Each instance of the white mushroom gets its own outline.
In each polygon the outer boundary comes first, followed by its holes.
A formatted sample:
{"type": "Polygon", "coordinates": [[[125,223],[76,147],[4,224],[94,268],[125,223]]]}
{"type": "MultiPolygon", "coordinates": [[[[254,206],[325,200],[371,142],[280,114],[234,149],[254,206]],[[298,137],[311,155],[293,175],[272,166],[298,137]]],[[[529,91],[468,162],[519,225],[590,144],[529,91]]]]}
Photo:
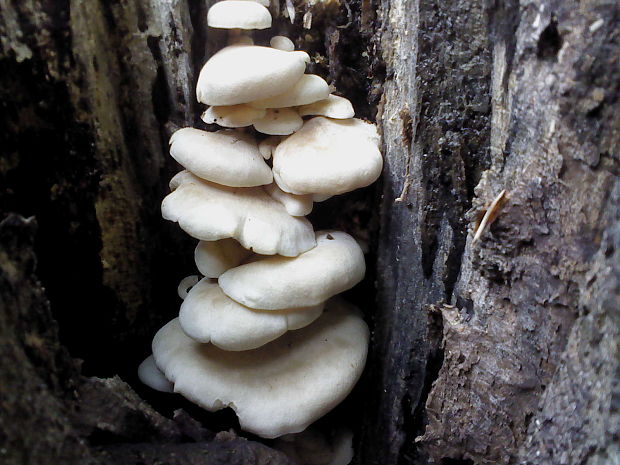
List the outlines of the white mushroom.
{"type": "Polygon", "coordinates": [[[380,174],[383,162],[379,147],[379,137],[374,125],[357,119],[335,120],[322,117],[316,117],[306,122],[301,129],[280,143],[273,152],[273,178],[282,190],[296,194],[336,195],[369,185],[377,179],[380,174]]]}
{"type": "Polygon", "coordinates": [[[232,105],[249,102],[261,98],[271,97],[282,93],[293,87],[303,74],[309,57],[306,52],[287,52],[267,47],[244,45],[231,45],[221,50],[211,57],[203,67],[200,73],[197,86],[197,97],[199,102],[209,105],[232,105]]]}
{"type": "Polygon", "coordinates": [[[138,367],[138,377],[142,383],[155,390],[162,392],[169,393],[174,392],[173,385],[156,366],[153,355],[149,355],[138,367]]]}
{"type": "Polygon", "coordinates": [[[196,285],[201,278],[197,275],[191,275],[182,279],[179,284],[177,288],[177,292],[179,296],[182,300],[186,298],[190,289],[195,285],[196,285]]]}
{"type": "Polygon", "coordinates": [[[354,117],[354,110],[350,101],[346,98],[330,94],[326,99],[305,105],[300,106],[298,109],[300,116],[315,115],[319,115],[337,119],[348,119],[354,117]]]}
{"type": "Polygon", "coordinates": [[[228,238],[215,241],[200,241],[197,246],[194,253],[195,262],[199,271],[206,277],[211,278],[218,278],[221,274],[229,269],[237,266],[251,255],[252,252],[244,248],[236,240],[228,238]]]}
{"type": "Polygon", "coordinates": [[[295,195],[283,191],[274,183],[263,187],[267,193],[283,205],[289,214],[293,216],[306,216],[313,210],[313,200],[311,195],[295,195]]]}
{"type": "Polygon", "coordinates": [[[288,37],[282,36],[275,36],[270,39],[270,43],[271,47],[281,50],[288,51],[294,51],[294,44],[288,37]]]}
{"type": "Polygon", "coordinates": [[[261,118],[266,114],[265,110],[256,108],[243,104],[228,106],[211,106],[202,114],[201,119],[208,124],[218,124],[219,126],[231,128],[238,128],[250,126],[255,121],[261,118]]]}
{"type": "Polygon", "coordinates": [[[315,246],[314,234],[311,224],[304,218],[290,216],[282,205],[271,197],[261,187],[245,188],[235,188],[219,185],[203,180],[185,172],[181,172],[171,180],[171,185],[179,186],[162,201],[162,214],[165,219],[178,222],[181,228],[193,237],[207,241],[231,238],[238,240],[242,246],[257,253],[267,255],[278,254],[286,256],[295,256],[315,246]]]}
{"type": "Polygon", "coordinates": [[[271,27],[272,19],[269,10],[264,6],[257,2],[252,2],[240,0],[228,0],[215,3],[209,10],[207,16],[207,22],[210,27],[228,29],[265,29],[271,27]]]}
{"type": "Polygon", "coordinates": [[[316,247],[294,258],[277,256],[260,258],[255,261],[228,270],[219,277],[219,283],[225,294],[240,303],[251,308],[270,310],[312,306],[320,303],[337,294],[349,289],[362,280],[365,272],[365,265],[363,253],[355,239],[346,233],[337,231],[321,231],[316,233],[316,247]]]}
{"type": "Polygon", "coordinates": [[[259,108],[280,108],[291,107],[309,104],[321,100],[326,99],[330,93],[330,88],[326,81],[319,76],[312,74],[304,74],[293,87],[278,95],[250,102],[250,105],[259,108]]]}
{"type": "Polygon", "coordinates": [[[252,136],[233,130],[224,130],[216,132],[207,132],[192,128],[184,128],[175,132],[170,139],[170,153],[174,159],[195,175],[203,179],[231,187],[250,187],[272,183],[272,173],[259,151],[257,143],[252,136]]]}
{"type": "Polygon", "coordinates": [[[253,126],[258,131],[265,134],[274,135],[288,135],[293,133],[301,128],[303,124],[303,120],[295,110],[288,108],[279,108],[277,109],[268,109],[264,117],[254,122],[253,126]]]}
{"type": "Polygon", "coordinates": [[[275,148],[280,142],[283,139],[279,136],[271,136],[259,142],[258,148],[263,158],[267,160],[271,158],[272,153],[275,148]]]}
{"type": "Polygon", "coordinates": [[[308,425],[329,411],[345,398],[360,377],[365,363],[369,333],[368,328],[356,310],[341,302],[328,303],[329,310],[313,324],[296,331],[290,331],[274,341],[254,350],[235,352],[221,350],[211,344],[201,344],[191,339],[183,332],[177,319],[171,321],[158,332],[153,341],[153,352],[157,365],[174,384],[174,390],[211,412],[230,406],[237,413],[242,429],[267,438],[271,438],[304,430],[308,425]]]}
{"type": "Polygon", "coordinates": [[[254,349],[272,341],[288,331],[302,328],[310,324],[320,316],[323,310],[324,304],[304,309],[273,311],[256,311],[241,305],[231,299],[224,294],[216,283],[211,283],[208,278],[204,278],[191,290],[181,306],[179,317],[180,324],[184,332],[195,341],[206,343],[210,342],[223,350],[232,351],[240,351],[254,349]]]}

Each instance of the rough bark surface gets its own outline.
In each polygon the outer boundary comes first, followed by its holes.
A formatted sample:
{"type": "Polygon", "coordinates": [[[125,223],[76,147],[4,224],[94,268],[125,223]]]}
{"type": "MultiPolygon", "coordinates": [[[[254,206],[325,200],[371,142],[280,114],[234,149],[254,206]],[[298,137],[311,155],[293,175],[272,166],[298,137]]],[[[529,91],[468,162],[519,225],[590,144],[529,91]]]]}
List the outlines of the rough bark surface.
{"type": "MultiPolygon", "coordinates": [[[[327,76],[340,92],[352,100],[359,116],[377,121],[383,135],[385,168],[380,186],[341,196],[318,205],[311,219],[316,228],[342,228],[369,243],[368,278],[349,296],[364,308],[373,331],[368,367],[355,393],[334,415],[356,425],[356,463],[364,464],[611,464],[620,455],[620,5],[614,0],[356,0],[294,3],[295,22],[288,21],[287,2],[273,2],[275,31],[287,34],[314,58],[309,70],[327,76]],[[477,221],[503,189],[507,196],[494,222],[473,242],[477,221]]],[[[287,463],[284,456],[256,442],[215,434],[181,411],[144,393],[167,417],[155,411],[119,378],[84,378],[72,356],[83,359],[82,374],[122,378],[135,383],[135,367],[146,356],[153,331],[178,312],[177,281],[193,272],[192,248],[195,245],[174,225],[163,223],[158,206],[178,166],[167,156],[167,140],[174,128],[200,125],[193,90],[198,69],[226,34],[206,31],[206,3],[195,0],[0,0],[0,462],[45,463],[287,463]]],[[[234,426],[228,419],[205,420],[215,430],[234,426]]],[[[257,40],[268,40],[270,32],[257,33],[257,40]]]]}

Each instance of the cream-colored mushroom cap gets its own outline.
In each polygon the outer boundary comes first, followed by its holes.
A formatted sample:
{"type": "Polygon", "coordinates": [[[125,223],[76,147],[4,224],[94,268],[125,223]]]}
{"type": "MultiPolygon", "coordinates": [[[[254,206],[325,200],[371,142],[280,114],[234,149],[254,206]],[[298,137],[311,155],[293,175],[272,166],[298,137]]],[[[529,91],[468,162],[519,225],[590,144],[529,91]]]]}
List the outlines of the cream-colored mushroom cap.
{"type": "Polygon", "coordinates": [[[290,108],[280,108],[276,109],[268,109],[264,117],[257,120],[252,124],[256,130],[262,133],[272,135],[289,135],[300,129],[303,124],[303,120],[295,110],[290,108]]]}
{"type": "Polygon", "coordinates": [[[211,106],[201,115],[201,119],[208,124],[218,124],[219,126],[231,128],[238,128],[250,126],[255,121],[263,117],[267,111],[263,109],[256,108],[243,104],[238,105],[224,106],[211,106]]]}
{"type": "Polygon", "coordinates": [[[304,218],[290,216],[281,204],[272,198],[261,187],[247,188],[235,188],[214,184],[182,171],[171,180],[171,185],[179,186],[162,201],[162,214],[165,219],[177,222],[183,230],[193,237],[201,240],[212,241],[228,238],[233,238],[240,242],[242,246],[257,253],[267,255],[278,254],[286,256],[295,256],[315,246],[315,239],[311,224],[304,218]]]}
{"type": "Polygon", "coordinates": [[[211,283],[208,278],[204,278],[191,290],[181,306],[179,317],[179,321],[184,332],[193,339],[199,342],[206,343],[210,342],[223,350],[237,351],[254,349],[274,340],[289,330],[295,330],[307,326],[319,317],[322,313],[324,304],[304,309],[273,311],[261,311],[253,310],[239,304],[228,297],[223,293],[217,283],[211,283]]]}
{"type": "Polygon", "coordinates": [[[195,261],[198,269],[205,277],[212,278],[217,278],[224,272],[238,265],[253,253],[245,248],[235,240],[229,238],[216,241],[200,241],[197,246],[194,253],[195,261]]]}
{"type": "Polygon", "coordinates": [[[299,116],[315,115],[319,115],[337,119],[348,119],[354,117],[354,110],[350,101],[345,98],[331,94],[326,99],[298,107],[299,116]]]}
{"type": "MultiPolygon", "coordinates": [[[[274,149],[281,141],[283,137],[277,136],[271,136],[259,142],[258,148],[259,146],[259,151],[265,160],[270,159],[274,149]]],[[[303,125],[303,120],[302,123],[303,125]]]]}
{"type": "Polygon", "coordinates": [[[252,136],[233,130],[225,130],[214,132],[209,132],[191,128],[184,128],[175,132],[170,139],[170,153],[174,159],[198,177],[220,184],[233,187],[250,187],[272,183],[272,173],[259,151],[257,143],[252,136]]]}
{"type": "Polygon", "coordinates": [[[325,99],[329,96],[330,92],[329,86],[325,80],[319,76],[312,74],[304,74],[292,88],[281,94],[276,96],[250,102],[250,105],[259,108],[282,108],[310,104],[310,103],[325,99]]]}
{"type": "Polygon", "coordinates": [[[270,12],[266,7],[257,2],[252,2],[240,0],[228,0],[215,3],[209,10],[207,16],[207,22],[209,27],[228,29],[265,29],[271,27],[272,19],[270,12]]]}
{"type": "Polygon", "coordinates": [[[283,205],[289,214],[293,216],[306,216],[313,210],[313,200],[311,195],[297,195],[288,193],[283,191],[274,183],[264,186],[267,193],[283,205]]]}
{"type": "Polygon", "coordinates": [[[306,52],[288,52],[268,47],[245,45],[232,45],[224,48],[210,58],[203,67],[200,73],[197,86],[197,97],[199,102],[211,105],[232,105],[250,102],[257,99],[271,97],[282,93],[293,87],[303,74],[309,57],[306,52]]]}
{"type": "Polygon", "coordinates": [[[270,438],[301,431],[334,407],[346,397],[361,375],[366,359],[369,330],[357,311],[341,301],[328,304],[328,311],[311,325],[296,331],[290,331],[274,341],[253,350],[236,352],[222,350],[211,344],[198,343],[184,334],[177,319],[171,321],[158,332],[153,341],[153,352],[157,365],[174,384],[175,391],[208,410],[214,411],[230,406],[237,414],[242,429],[266,438],[270,438]]]}
{"type": "Polygon", "coordinates": [[[270,43],[271,47],[281,50],[288,51],[294,51],[294,44],[287,36],[280,36],[275,36],[270,39],[270,43]]]}
{"type": "Polygon", "coordinates": [[[138,377],[142,383],[155,390],[169,393],[173,392],[173,385],[158,368],[155,364],[154,357],[150,355],[138,366],[138,377]]]}
{"type": "Polygon", "coordinates": [[[362,280],[365,272],[364,254],[353,237],[343,232],[335,231],[321,231],[316,233],[316,247],[294,258],[276,256],[263,258],[228,270],[219,277],[219,283],[225,294],[240,303],[251,308],[269,310],[313,306],[337,294],[349,289],[362,280]]]}
{"type": "Polygon", "coordinates": [[[274,179],[282,190],[295,194],[311,194],[336,195],[369,185],[379,177],[383,162],[379,148],[379,138],[375,126],[358,119],[336,120],[320,117],[316,117],[306,122],[301,129],[280,143],[273,152],[273,169],[274,179]]]}

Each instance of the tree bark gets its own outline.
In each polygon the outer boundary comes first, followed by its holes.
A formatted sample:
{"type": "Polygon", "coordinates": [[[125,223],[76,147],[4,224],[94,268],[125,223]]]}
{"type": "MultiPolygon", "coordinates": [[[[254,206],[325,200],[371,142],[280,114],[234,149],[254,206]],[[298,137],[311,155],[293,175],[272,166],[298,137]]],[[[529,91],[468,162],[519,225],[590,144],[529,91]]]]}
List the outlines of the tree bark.
{"type": "MultiPolygon", "coordinates": [[[[287,34],[314,58],[309,70],[327,77],[354,104],[358,115],[377,122],[382,133],[385,164],[381,184],[319,204],[312,218],[315,228],[340,228],[368,241],[370,248],[367,279],[349,296],[363,307],[373,333],[367,369],[352,398],[328,422],[350,414],[356,427],[356,461],[361,464],[489,463],[582,464],[614,463],[620,453],[618,401],[620,372],[620,130],[620,5],[612,0],[363,0],[332,2],[295,2],[295,24],[286,17],[286,2],[272,4],[275,32],[287,34]],[[503,189],[506,193],[491,222],[474,243],[477,223],[503,189]]],[[[176,284],[193,271],[193,241],[159,217],[159,204],[177,167],[167,154],[167,139],[176,127],[201,125],[194,90],[197,73],[208,54],[223,44],[225,34],[205,30],[207,4],[194,0],[24,0],[0,0],[0,92],[2,96],[2,158],[0,162],[0,286],[2,359],[1,378],[0,453],[12,463],[133,463],[140,454],[147,464],[163,459],[192,464],[207,452],[222,463],[285,463],[286,458],[255,442],[215,435],[180,412],[171,421],[152,409],[119,379],[84,379],[72,356],[83,359],[82,374],[106,377],[118,375],[136,387],[135,368],[148,353],[151,337],[159,326],[177,313],[176,284]]],[[[208,425],[213,431],[235,425],[219,420],[208,425]]]]}

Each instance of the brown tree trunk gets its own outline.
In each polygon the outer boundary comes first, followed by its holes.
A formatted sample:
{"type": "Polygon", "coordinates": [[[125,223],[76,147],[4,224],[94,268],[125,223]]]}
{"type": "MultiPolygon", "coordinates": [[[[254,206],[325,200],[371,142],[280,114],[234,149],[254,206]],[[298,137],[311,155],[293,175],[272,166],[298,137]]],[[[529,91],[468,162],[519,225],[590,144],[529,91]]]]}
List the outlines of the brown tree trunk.
{"type": "MultiPolygon", "coordinates": [[[[371,248],[367,281],[349,296],[362,304],[373,332],[368,366],[360,385],[334,418],[352,414],[356,425],[356,459],[359,464],[492,463],[573,464],[615,463],[620,453],[620,347],[620,5],[615,0],[381,0],[295,3],[295,25],[283,16],[286,4],[272,4],[277,32],[286,33],[315,59],[311,70],[326,76],[353,102],[359,116],[377,121],[383,135],[385,166],[380,185],[325,202],[313,216],[314,226],[342,228],[368,240],[371,248]],[[506,196],[493,211],[494,219],[473,242],[477,223],[503,189],[506,196]]],[[[176,166],[167,154],[167,138],[176,127],[199,124],[194,89],[196,75],[207,54],[222,43],[223,33],[206,33],[206,4],[196,0],[0,0],[0,72],[2,157],[0,161],[0,400],[0,454],[10,463],[130,463],[169,460],[194,464],[207,452],[213,463],[285,463],[286,458],[259,444],[212,433],[181,412],[171,421],[153,410],[119,379],[86,379],[82,375],[120,376],[157,404],[135,381],[134,368],[147,355],[154,330],[179,310],[174,288],[182,277],[193,273],[191,240],[160,218],[159,205],[176,166]],[[71,357],[83,359],[82,373],[71,357]]],[[[230,426],[229,420],[202,418],[211,431],[230,426]]]]}

